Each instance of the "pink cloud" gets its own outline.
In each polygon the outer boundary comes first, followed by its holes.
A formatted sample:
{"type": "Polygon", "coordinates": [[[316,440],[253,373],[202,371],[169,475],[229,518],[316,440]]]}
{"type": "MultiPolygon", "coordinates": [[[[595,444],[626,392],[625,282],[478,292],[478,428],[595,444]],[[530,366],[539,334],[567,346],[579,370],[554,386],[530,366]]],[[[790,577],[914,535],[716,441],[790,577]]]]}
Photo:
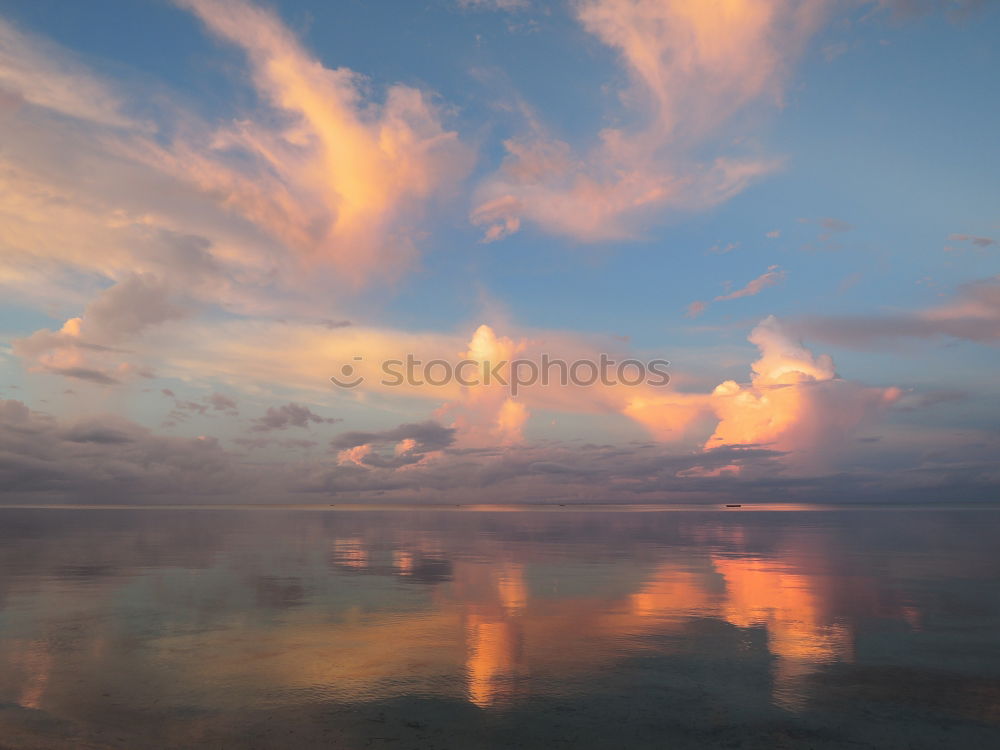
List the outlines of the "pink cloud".
{"type": "MultiPolygon", "coordinates": [[[[780,283],[786,278],[786,272],[775,265],[771,265],[765,273],[747,283],[744,287],[729,293],[715,297],[714,302],[727,301],[757,295],[765,289],[780,283]]],[[[707,309],[708,303],[704,301],[694,301],[688,305],[685,317],[693,318],[697,317],[707,309]]]]}
{"type": "Polygon", "coordinates": [[[530,133],[504,142],[508,154],[499,172],[480,186],[471,217],[491,242],[517,230],[525,218],[548,232],[588,241],[631,238],[644,223],[667,212],[701,210],[726,200],[756,179],[780,167],[781,159],[730,155],[720,150],[706,161],[692,155],[712,141],[738,111],[758,101],[778,102],[792,63],[823,17],[826,3],[790,0],[766,3],[744,0],[725,3],[671,3],[658,0],[587,0],[576,5],[578,19],[586,30],[617,51],[632,83],[622,94],[623,105],[643,122],[633,128],[604,128],[588,151],[578,155],[570,145],[547,134],[532,116],[530,133]]]}
{"type": "Polygon", "coordinates": [[[771,265],[765,273],[749,282],[742,288],[727,294],[718,296],[713,300],[717,302],[730,300],[757,295],[766,288],[777,285],[786,278],[786,273],[777,266],[771,265]]]}

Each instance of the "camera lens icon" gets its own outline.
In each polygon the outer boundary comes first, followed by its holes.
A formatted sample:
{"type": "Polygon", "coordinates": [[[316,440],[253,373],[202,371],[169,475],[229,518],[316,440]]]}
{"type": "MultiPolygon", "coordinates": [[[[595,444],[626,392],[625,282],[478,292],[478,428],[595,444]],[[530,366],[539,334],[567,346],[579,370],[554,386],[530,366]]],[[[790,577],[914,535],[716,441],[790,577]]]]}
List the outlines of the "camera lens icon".
{"type": "MultiPolygon", "coordinates": [[[[344,388],[353,388],[359,385],[364,381],[364,377],[360,375],[356,375],[357,369],[353,364],[346,363],[340,367],[340,376],[334,375],[330,377],[330,381],[339,387],[344,388]]],[[[352,359],[358,363],[364,359],[360,356],[356,356],[352,359]]]]}

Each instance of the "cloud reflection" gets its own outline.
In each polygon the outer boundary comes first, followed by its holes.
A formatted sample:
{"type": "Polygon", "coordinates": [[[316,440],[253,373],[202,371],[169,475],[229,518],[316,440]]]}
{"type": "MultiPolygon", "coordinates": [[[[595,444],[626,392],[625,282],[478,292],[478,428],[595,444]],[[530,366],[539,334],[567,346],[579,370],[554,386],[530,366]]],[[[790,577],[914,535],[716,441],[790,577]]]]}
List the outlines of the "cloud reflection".
{"type": "MultiPolygon", "coordinates": [[[[524,513],[193,511],[6,511],[0,539],[0,702],[59,718],[99,716],[113,698],[116,710],[136,717],[156,712],[173,731],[188,731],[174,712],[184,705],[232,716],[250,706],[268,705],[292,712],[432,699],[502,716],[544,701],[568,701],[614,689],[617,678],[637,691],[650,674],[694,682],[696,694],[726,696],[725,669],[734,669],[766,690],[740,700],[769,700],[771,710],[807,716],[823,698],[831,667],[854,667],[859,634],[872,619],[893,623],[901,638],[917,637],[943,615],[940,598],[925,595],[933,576],[995,576],[991,516],[963,539],[963,569],[934,568],[930,541],[955,546],[932,511],[902,519],[875,511],[795,512],[576,513],[572,511],[524,513]],[[874,542],[894,567],[856,569],[857,544],[870,557],[874,542]]],[[[14,715],[0,711],[0,730],[20,725],[14,715]]],[[[962,715],[987,716],[972,696],[962,715]]]]}

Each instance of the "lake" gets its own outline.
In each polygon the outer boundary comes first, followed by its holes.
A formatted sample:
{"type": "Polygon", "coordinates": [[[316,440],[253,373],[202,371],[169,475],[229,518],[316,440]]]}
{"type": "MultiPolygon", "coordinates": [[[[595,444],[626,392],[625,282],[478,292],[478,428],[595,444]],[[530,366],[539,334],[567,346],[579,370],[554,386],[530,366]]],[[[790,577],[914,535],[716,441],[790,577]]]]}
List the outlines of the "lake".
{"type": "Polygon", "coordinates": [[[996,507],[626,507],[300,507],[288,508],[0,508],[0,748],[454,748],[971,748],[1000,747],[1000,513],[996,507]]]}

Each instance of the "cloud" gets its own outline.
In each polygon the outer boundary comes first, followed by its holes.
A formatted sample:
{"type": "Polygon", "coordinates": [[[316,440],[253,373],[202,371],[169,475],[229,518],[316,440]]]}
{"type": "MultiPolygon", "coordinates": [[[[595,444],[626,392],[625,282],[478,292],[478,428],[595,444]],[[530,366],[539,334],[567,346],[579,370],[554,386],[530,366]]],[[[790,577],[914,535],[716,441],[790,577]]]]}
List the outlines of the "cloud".
{"type": "Polygon", "coordinates": [[[284,430],[290,427],[308,428],[312,424],[332,424],[342,421],[338,418],[325,418],[312,412],[308,407],[291,402],[278,407],[269,407],[264,415],[253,420],[251,430],[257,432],[264,432],[276,430],[284,430]]]}
{"type": "Polygon", "coordinates": [[[54,374],[107,386],[119,384],[121,381],[101,371],[80,367],[65,367],[53,366],[46,369],[53,374],[54,374]]]}
{"type": "Polygon", "coordinates": [[[384,468],[396,468],[417,464],[433,454],[448,448],[454,442],[456,429],[445,427],[434,421],[426,421],[421,423],[404,424],[388,430],[377,432],[356,431],[345,433],[331,441],[331,447],[339,451],[339,463],[384,468]],[[378,449],[393,445],[392,453],[388,455],[378,449]]]}
{"type": "Polygon", "coordinates": [[[139,123],[123,113],[123,99],[102,81],[86,73],[80,62],[54,45],[41,38],[22,31],[0,17],[0,109],[11,104],[2,100],[8,97],[14,97],[35,106],[46,108],[75,119],[113,127],[140,127],[139,123]]]}
{"type": "MultiPolygon", "coordinates": [[[[370,99],[366,81],[352,70],[328,70],[307,54],[274,15],[244,3],[198,2],[198,12],[217,34],[245,43],[262,105],[217,128],[175,102],[137,90],[127,96],[164,122],[164,134],[153,138],[144,124],[117,117],[111,122],[100,113],[115,113],[112,92],[121,87],[92,74],[69,52],[38,38],[15,33],[5,24],[0,34],[17,53],[0,56],[0,89],[14,85],[38,93],[34,100],[0,115],[0,137],[7,147],[0,156],[0,219],[6,228],[0,243],[0,284],[18,301],[34,306],[44,299],[78,310],[110,285],[119,287],[115,294],[140,290],[134,279],[154,279],[166,291],[184,290],[183,300],[166,300],[187,310],[220,307],[231,313],[268,312],[305,317],[329,308],[330,285],[387,279],[413,258],[425,208],[448,194],[471,163],[471,151],[443,126],[433,95],[410,87],[390,86],[381,102],[370,99]],[[89,117],[86,128],[64,116],[89,117]],[[76,112],[86,104],[96,111],[76,112]]],[[[149,312],[158,298],[149,294],[149,312]]]]}
{"type": "Polygon", "coordinates": [[[799,219],[799,223],[814,224],[818,226],[823,230],[817,238],[820,242],[828,243],[833,241],[836,235],[843,234],[852,231],[855,227],[851,224],[838,218],[830,217],[823,217],[814,219],[806,218],[799,219]]]}
{"type": "MultiPolygon", "coordinates": [[[[524,402],[515,400],[506,386],[500,382],[482,383],[462,388],[459,397],[447,403],[437,410],[437,416],[452,418],[464,445],[509,445],[523,440],[523,427],[529,416],[528,408],[524,402]]],[[[478,363],[478,371],[482,373],[492,369],[499,363],[510,363],[525,352],[527,345],[525,340],[516,341],[496,334],[492,327],[484,324],[477,328],[468,344],[468,350],[462,354],[462,358],[478,363]]],[[[505,382],[510,383],[510,369],[508,365],[499,371],[505,382]]]]}
{"type": "Polygon", "coordinates": [[[907,19],[938,11],[946,11],[952,18],[957,19],[965,17],[970,13],[985,5],[984,0],[874,0],[874,4],[880,9],[888,10],[898,19],[907,19]]]}
{"type": "Polygon", "coordinates": [[[65,431],[64,436],[66,440],[78,443],[95,443],[111,445],[128,443],[134,441],[127,431],[98,423],[92,423],[82,422],[65,431]]]}
{"type": "Polygon", "coordinates": [[[627,112],[638,117],[638,125],[606,128],[598,134],[597,143],[580,155],[567,143],[549,135],[533,115],[529,117],[530,133],[506,140],[507,156],[498,172],[478,188],[471,220],[484,229],[486,241],[495,241],[518,230],[525,219],[547,231],[587,242],[633,237],[643,224],[668,212],[700,210],[727,200],[758,178],[779,168],[782,160],[754,155],[733,155],[715,141],[737,113],[762,100],[777,103],[794,59],[821,22],[826,3],[784,0],[768,3],[745,0],[724,3],[678,3],[659,0],[586,0],[575,5],[577,16],[584,28],[618,53],[631,82],[621,97],[627,112]],[[693,155],[714,150],[715,155],[703,160],[693,155]]]}
{"type": "Polygon", "coordinates": [[[715,302],[731,300],[756,295],[768,287],[777,285],[786,278],[786,273],[777,266],[772,264],[765,273],[747,283],[745,287],[724,295],[717,296],[714,300],[715,302]]]}
{"type": "MultiPolygon", "coordinates": [[[[786,278],[786,272],[775,265],[768,267],[767,271],[758,277],[750,281],[743,287],[729,293],[715,297],[714,302],[727,301],[757,295],[766,288],[777,285],[786,278]]],[[[707,309],[709,303],[702,301],[694,301],[688,307],[684,317],[695,318],[707,309]]]]}
{"type": "Polygon", "coordinates": [[[811,316],[795,321],[795,328],[803,334],[839,345],[865,349],[879,346],[885,342],[910,338],[925,339],[939,337],[948,337],[990,344],[1000,341],[1000,275],[964,284],[959,287],[953,300],[943,305],[904,314],[844,316],[811,316]]]}
{"type": "Polygon", "coordinates": [[[216,411],[222,411],[233,414],[238,413],[238,404],[234,399],[221,393],[213,393],[206,398],[209,405],[216,411]]]}
{"type": "Polygon", "coordinates": [[[179,399],[171,389],[160,389],[163,395],[174,400],[173,407],[167,416],[163,426],[175,426],[180,422],[185,422],[190,417],[191,413],[195,413],[202,417],[213,416],[218,412],[222,412],[226,416],[239,416],[238,402],[222,393],[213,393],[204,397],[199,401],[195,401],[179,399]]]}
{"type": "Polygon", "coordinates": [[[280,117],[281,127],[266,127],[249,120],[216,134],[209,154],[191,147],[181,150],[175,159],[165,156],[164,163],[191,176],[203,190],[220,196],[228,208],[260,226],[287,247],[334,264],[343,273],[358,283],[407,265],[416,251],[411,239],[421,210],[427,201],[451,189],[471,166],[471,153],[454,131],[445,130],[432,96],[401,83],[389,87],[381,104],[365,98],[365,79],[347,68],[329,69],[307,53],[273,13],[239,0],[178,0],[196,13],[212,33],[242,48],[250,61],[255,89],[280,117]]]}
{"type": "Polygon", "coordinates": [[[814,221],[829,233],[841,233],[851,231],[854,227],[849,223],[840,219],[829,217],[817,219],[814,221]]]}
{"type": "Polygon", "coordinates": [[[132,373],[142,374],[144,368],[136,368],[122,358],[122,351],[113,347],[130,340],[149,327],[186,316],[186,311],[171,301],[168,287],[159,278],[146,274],[128,277],[103,292],[85,308],[83,316],[69,319],[58,332],[43,329],[13,343],[14,352],[25,360],[30,369],[88,380],[106,385],[117,383],[120,376],[132,373]]]}
{"type": "Polygon", "coordinates": [[[323,456],[311,461],[247,462],[211,437],[161,437],[130,421],[107,415],[96,415],[66,423],[14,401],[0,401],[0,497],[7,503],[83,502],[141,504],[172,502],[301,502],[318,498],[383,501],[468,502],[471,495],[481,502],[656,502],[660,501],[727,502],[775,501],[776,496],[793,503],[934,498],[946,487],[961,487],[964,498],[994,497],[1000,478],[995,466],[996,437],[986,433],[915,435],[910,431],[888,445],[864,443],[852,472],[807,472],[789,469],[787,454],[771,446],[728,445],[701,450],[672,452],[657,444],[602,445],[552,442],[509,446],[506,450],[460,449],[454,445],[454,430],[432,422],[408,424],[382,431],[344,433],[331,446],[358,458],[333,464],[323,456]]]}
{"type": "Polygon", "coordinates": [[[685,317],[691,318],[695,318],[702,314],[707,309],[708,305],[705,301],[697,300],[690,303],[686,308],[685,317]]]}
{"type": "MultiPolygon", "coordinates": [[[[998,245],[997,240],[989,237],[964,234],[953,234],[948,237],[949,241],[970,244],[977,250],[984,250],[998,245]]],[[[953,246],[945,246],[945,252],[956,252],[960,249],[953,246]]]]}
{"type": "MultiPolygon", "coordinates": [[[[173,101],[135,91],[127,97],[164,121],[163,135],[152,136],[147,126],[118,115],[119,86],[97,76],[66,50],[3,25],[0,35],[16,53],[0,55],[0,87],[35,92],[31,100],[0,115],[0,138],[7,146],[0,155],[0,285],[13,302],[32,307],[53,304],[69,313],[60,329],[39,331],[16,342],[15,349],[28,368],[111,386],[152,371],[148,361],[159,354],[138,341],[167,334],[159,329],[198,314],[221,311],[230,316],[259,315],[313,320],[330,311],[330,289],[394,276],[413,258],[425,208],[448,194],[471,164],[471,151],[443,123],[433,94],[395,84],[376,102],[366,79],[347,69],[327,69],[306,52],[275,15],[244,2],[187,2],[216,34],[244,47],[262,104],[218,128],[173,101]]],[[[332,328],[348,325],[347,319],[327,318],[322,324],[332,328]]]]}
{"type": "Polygon", "coordinates": [[[729,380],[716,387],[711,396],[711,406],[720,421],[705,446],[732,445],[762,445],[790,453],[795,463],[811,466],[828,466],[834,463],[853,434],[903,395],[898,388],[870,388],[838,378],[829,355],[816,356],[797,341],[785,326],[771,315],[755,327],[749,338],[759,348],[761,356],[752,366],[751,383],[742,385],[729,380]]]}
{"type": "Polygon", "coordinates": [[[459,7],[470,9],[492,11],[519,11],[530,7],[530,0],[457,0],[459,7]]]}
{"type": "Polygon", "coordinates": [[[0,492],[9,502],[11,498],[103,502],[153,502],[159,497],[174,499],[234,492],[253,484],[251,474],[239,470],[217,442],[210,438],[178,438],[158,436],[132,422],[111,416],[92,416],[66,425],[17,401],[0,401],[0,492]]]}

